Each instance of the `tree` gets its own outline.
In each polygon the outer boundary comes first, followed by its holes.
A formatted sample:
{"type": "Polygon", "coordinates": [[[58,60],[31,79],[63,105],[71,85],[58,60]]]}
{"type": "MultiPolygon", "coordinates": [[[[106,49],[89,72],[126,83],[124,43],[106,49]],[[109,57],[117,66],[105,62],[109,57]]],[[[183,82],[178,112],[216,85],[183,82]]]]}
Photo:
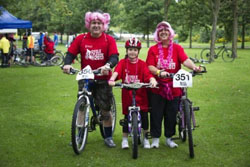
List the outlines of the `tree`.
{"type": "Polygon", "coordinates": [[[210,50],[210,62],[213,61],[215,53],[215,47],[216,35],[216,31],[217,23],[218,15],[220,7],[220,0],[212,0],[210,1],[211,5],[213,18],[212,19],[212,28],[211,35],[210,50]]]}
{"type": "Polygon", "coordinates": [[[232,47],[232,52],[234,53],[233,56],[237,57],[237,48],[238,32],[238,5],[237,0],[233,0],[233,4],[232,2],[233,8],[233,17],[234,15],[233,24],[233,34],[232,32],[233,36],[232,47]]]}

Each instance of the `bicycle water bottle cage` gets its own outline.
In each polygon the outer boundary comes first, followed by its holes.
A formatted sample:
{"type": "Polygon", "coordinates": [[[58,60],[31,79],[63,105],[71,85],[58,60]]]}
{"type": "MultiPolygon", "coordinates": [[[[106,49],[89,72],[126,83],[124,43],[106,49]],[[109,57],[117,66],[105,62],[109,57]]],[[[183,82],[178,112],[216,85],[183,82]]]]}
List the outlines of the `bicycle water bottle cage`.
{"type": "Polygon", "coordinates": [[[121,119],[119,122],[120,126],[124,126],[122,127],[127,126],[128,126],[128,120],[126,119],[121,119]]]}

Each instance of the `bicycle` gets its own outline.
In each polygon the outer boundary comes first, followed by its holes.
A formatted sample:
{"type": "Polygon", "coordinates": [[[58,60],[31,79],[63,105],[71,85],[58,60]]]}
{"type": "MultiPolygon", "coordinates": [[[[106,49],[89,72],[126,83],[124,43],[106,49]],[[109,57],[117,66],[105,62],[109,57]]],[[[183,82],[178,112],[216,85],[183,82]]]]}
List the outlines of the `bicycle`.
{"type": "Polygon", "coordinates": [[[117,83],[116,82],[115,87],[119,87],[123,89],[133,90],[132,91],[132,103],[130,107],[129,105],[128,111],[129,109],[128,120],[121,120],[120,123],[121,126],[125,126],[125,124],[128,124],[128,128],[129,136],[133,137],[132,138],[132,156],[135,160],[138,156],[138,145],[140,144],[141,134],[141,121],[140,108],[136,103],[136,90],[140,89],[141,88],[147,88],[151,87],[151,84],[149,83],[135,83],[129,84],[121,83],[117,83]]]}
{"type": "Polygon", "coordinates": [[[196,76],[196,75],[200,75],[207,72],[205,66],[200,66],[204,69],[199,73],[193,71],[189,73],[191,74],[189,76],[188,73],[189,72],[180,74],[179,72],[176,74],[171,74],[170,77],[174,78],[174,87],[181,87],[179,86],[175,86],[175,81],[180,83],[182,90],[182,94],[179,105],[179,110],[177,113],[177,123],[178,127],[179,137],[173,139],[181,139],[183,143],[184,142],[185,142],[188,135],[189,152],[189,156],[194,159],[194,148],[192,132],[197,126],[196,125],[195,116],[194,111],[198,111],[200,107],[193,107],[192,102],[188,97],[188,93],[187,88],[191,86],[184,81],[186,80],[190,80],[190,78],[196,76]]]}
{"type": "MultiPolygon", "coordinates": [[[[90,90],[91,85],[95,82],[97,82],[98,81],[94,80],[94,75],[99,75],[100,73],[100,69],[94,70],[91,69],[90,66],[86,66],[85,68],[81,70],[73,69],[70,70],[70,74],[75,74],[78,72],[77,77],[76,75],[76,80],[84,83],[84,87],[80,90],[78,92],[78,99],[75,105],[75,106],[72,118],[71,133],[72,146],[75,153],[75,154],[79,155],[84,149],[86,145],[87,142],[88,132],[92,132],[92,131],[96,130],[96,126],[98,123],[100,130],[101,135],[104,139],[105,137],[104,127],[102,121],[103,119],[100,112],[99,107],[94,104],[94,100],[92,94],[90,90]],[[92,114],[91,118],[90,114],[92,114]],[[92,112],[89,111],[91,110],[92,112]]],[[[111,112],[112,122],[112,134],[114,133],[116,124],[116,108],[115,99],[113,95],[112,100],[111,112]]],[[[106,82],[108,81],[104,81],[102,82],[106,82]]]]}
{"type": "Polygon", "coordinates": [[[26,58],[27,50],[25,49],[18,48],[14,50],[14,58],[13,63],[17,65],[24,66],[22,67],[27,67],[28,65],[27,61],[26,63],[26,58]]]}
{"type": "Polygon", "coordinates": [[[47,53],[45,53],[44,51],[40,51],[36,53],[35,53],[36,65],[39,66],[58,66],[62,64],[64,59],[64,54],[59,50],[54,50],[54,54],[53,52],[52,57],[51,59],[46,61],[47,57],[47,53]]]}
{"type": "MultiPolygon", "coordinates": [[[[214,49],[219,49],[219,51],[215,52],[214,59],[216,59],[220,56],[222,55],[222,58],[224,62],[233,62],[235,58],[235,56],[231,49],[227,48],[225,45],[225,43],[223,43],[223,45],[216,48],[214,49]]],[[[211,57],[210,48],[206,48],[202,49],[202,50],[200,54],[200,56],[202,60],[206,60],[210,62],[211,62],[210,57],[211,57]]]]}

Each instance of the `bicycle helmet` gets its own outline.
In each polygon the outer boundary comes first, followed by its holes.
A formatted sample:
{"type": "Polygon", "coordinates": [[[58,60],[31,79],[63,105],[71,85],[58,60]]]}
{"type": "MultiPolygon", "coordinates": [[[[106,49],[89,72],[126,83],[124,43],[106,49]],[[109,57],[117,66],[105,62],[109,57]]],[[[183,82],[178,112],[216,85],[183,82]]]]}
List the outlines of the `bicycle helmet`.
{"type": "Polygon", "coordinates": [[[141,43],[137,38],[133,37],[134,38],[130,38],[130,39],[126,41],[125,46],[126,50],[127,49],[132,47],[133,48],[138,48],[140,51],[141,47],[141,43]]]}

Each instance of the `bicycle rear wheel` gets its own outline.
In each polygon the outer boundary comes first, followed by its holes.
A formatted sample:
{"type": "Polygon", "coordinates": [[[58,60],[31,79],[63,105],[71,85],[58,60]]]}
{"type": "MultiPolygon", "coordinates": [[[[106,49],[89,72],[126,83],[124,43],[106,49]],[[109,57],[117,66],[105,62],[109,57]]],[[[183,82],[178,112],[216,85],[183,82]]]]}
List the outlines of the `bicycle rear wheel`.
{"type": "Polygon", "coordinates": [[[194,151],[192,132],[191,120],[190,115],[191,117],[191,112],[190,108],[191,108],[190,104],[188,100],[184,100],[184,112],[187,131],[188,136],[189,148],[189,153],[191,158],[195,157],[194,156],[194,151]]]}
{"type": "Polygon", "coordinates": [[[46,58],[46,53],[42,51],[39,52],[34,54],[35,60],[36,61],[35,65],[40,66],[47,66],[43,64],[46,58]]]}
{"type": "Polygon", "coordinates": [[[210,49],[208,48],[204,48],[201,52],[200,56],[202,60],[208,61],[209,63],[211,55],[210,53],[210,49]]]}
{"type": "Polygon", "coordinates": [[[138,156],[138,116],[136,112],[133,112],[132,115],[132,156],[135,160],[138,156]]]}
{"type": "Polygon", "coordinates": [[[222,53],[222,59],[226,62],[230,62],[234,61],[235,57],[231,49],[225,49],[222,53]]]}
{"type": "MultiPolygon", "coordinates": [[[[115,130],[116,124],[116,104],[114,96],[112,97],[111,110],[112,124],[112,136],[115,130]]],[[[105,138],[105,134],[104,131],[105,133],[104,128],[102,121],[99,126],[100,128],[100,132],[103,138],[105,138]]]]}
{"type": "Polygon", "coordinates": [[[58,66],[62,64],[64,59],[64,57],[62,53],[60,51],[56,51],[54,55],[51,59],[50,61],[52,65],[58,66]]]}
{"type": "Polygon", "coordinates": [[[88,131],[89,113],[89,105],[86,104],[86,100],[83,96],[83,98],[79,99],[76,104],[75,106],[73,115],[72,120],[71,135],[72,145],[74,152],[78,155],[83,151],[86,145],[87,141],[88,131]]]}

